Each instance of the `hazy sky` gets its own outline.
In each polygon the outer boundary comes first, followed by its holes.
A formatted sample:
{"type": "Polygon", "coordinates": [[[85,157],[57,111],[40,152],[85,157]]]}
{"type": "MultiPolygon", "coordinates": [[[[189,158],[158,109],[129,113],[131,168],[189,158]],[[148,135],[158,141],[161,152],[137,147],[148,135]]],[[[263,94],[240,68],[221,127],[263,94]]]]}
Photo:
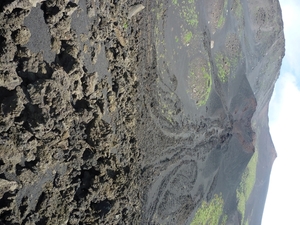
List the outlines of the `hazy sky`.
{"type": "Polygon", "coordinates": [[[300,206],[300,122],[300,27],[300,0],[280,0],[281,4],[284,24],[284,29],[286,44],[286,50],[280,76],[276,84],[274,93],[270,104],[269,115],[269,122],[271,135],[278,155],[273,165],[269,187],[269,189],[262,222],[263,225],[295,225],[300,224],[299,212],[300,206]]]}

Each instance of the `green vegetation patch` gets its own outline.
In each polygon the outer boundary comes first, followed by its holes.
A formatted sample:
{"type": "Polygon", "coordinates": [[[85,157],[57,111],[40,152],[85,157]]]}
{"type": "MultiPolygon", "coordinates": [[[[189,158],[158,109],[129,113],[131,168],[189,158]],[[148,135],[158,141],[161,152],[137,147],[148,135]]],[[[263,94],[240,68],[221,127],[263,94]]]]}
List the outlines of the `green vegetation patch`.
{"type": "Polygon", "coordinates": [[[197,27],[198,23],[198,15],[196,10],[195,1],[193,0],[182,1],[180,5],[179,6],[178,0],[172,0],[173,5],[179,7],[179,13],[182,19],[184,19],[185,22],[192,27],[197,27]]]}
{"type": "Polygon", "coordinates": [[[216,66],[218,71],[218,75],[219,79],[223,82],[226,82],[228,79],[229,73],[230,75],[230,70],[231,64],[228,58],[229,57],[224,56],[224,55],[220,53],[218,54],[217,55],[215,61],[216,62],[216,66]]]}
{"type": "Polygon", "coordinates": [[[223,27],[223,26],[225,22],[225,18],[223,13],[222,13],[219,19],[217,24],[217,28],[219,28],[223,27]]]}
{"type": "Polygon", "coordinates": [[[189,31],[184,35],[183,40],[184,44],[188,44],[191,40],[193,36],[193,33],[190,31],[189,31]]]}
{"type": "Polygon", "coordinates": [[[188,78],[189,90],[189,92],[194,100],[196,101],[196,105],[199,107],[206,104],[210,94],[212,85],[211,70],[211,68],[209,62],[206,62],[204,58],[196,58],[190,65],[190,70],[188,78]]]}
{"type": "Polygon", "coordinates": [[[161,21],[163,18],[165,9],[164,8],[164,4],[163,2],[159,2],[158,0],[156,1],[157,7],[156,11],[155,9],[156,13],[156,17],[157,21],[161,21]]]}
{"type": "Polygon", "coordinates": [[[237,33],[230,33],[226,35],[225,44],[225,50],[223,50],[215,54],[214,57],[215,65],[217,69],[217,73],[219,80],[224,83],[228,81],[229,77],[234,78],[236,77],[237,69],[240,64],[240,60],[242,60],[242,54],[240,41],[237,33]]]}
{"type": "Polygon", "coordinates": [[[222,28],[225,23],[225,17],[227,13],[228,4],[228,0],[225,0],[222,12],[219,18],[217,23],[217,27],[218,29],[222,28]]]}
{"type": "Polygon", "coordinates": [[[177,6],[179,5],[178,2],[178,0],[172,0],[172,3],[177,6]]]}
{"type": "Polygon", "coordinates": [[[242,224],[248,224],[244,222],[245,216],[246,204],[252,192],[256,179],[256,171],[258,160],[258,153],[259,152],[255,151],[244,172],[239,186],[236,192],[236,194],[238,202],[238,211],[241,213],[242,217],[242,224]]]}
{"type": "Polygon", "coordinates": [[[202,202],[201,206],[196,213],[192,222],[191,221],[191,225],[219,225],[217,224],[225,225],[227,221],[227,215],[223,215],[224,200],[223,200],[221,192],[220,195],[215,194],[213,199],[209,202],[203,201],[205,202],[202,202]]]}
{"type": "Polygon", "coordinates": [[[241,0],[234,0],[233,3],[233,11],[235,16],[239,19],[241,19],[243,16],[243,9],[241,4],[241,0]]]}

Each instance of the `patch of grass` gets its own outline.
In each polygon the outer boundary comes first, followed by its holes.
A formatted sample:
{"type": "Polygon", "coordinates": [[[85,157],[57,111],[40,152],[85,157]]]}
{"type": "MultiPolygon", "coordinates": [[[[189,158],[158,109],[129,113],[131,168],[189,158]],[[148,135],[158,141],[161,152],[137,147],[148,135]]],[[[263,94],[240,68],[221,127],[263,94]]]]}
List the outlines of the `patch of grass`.
{"type": "Polygon", "coordinates": [[[192,27],[196,27],[198,24],[198,15],[196,10],[195,1],[193,0],[181,1],[179,5],[178,0],[172,0],[173,5],[174,5],[177,7],[179,7],[179,13],[181,18],[184,19],[187,24],[192,27]]]}
{"type": "Polygon", "coordinates": [[[208,225],[206,224],[213,225],[218,225],[221,220],[221,225],[225,225],[227,221],[227,215],[223,215],[224,200],[223,200],[221,192],[220,195],[215,194],[213,199],[209,202],[203,201],[205,202],[202,202],[201,206],[196,213],[193,220],[190,225],[208,225]]]}
{"type": "Polygon", "coordinates": [[[123,25],[123,28],[126,29],[128,28],[128,25],[126,21],[123,25]]]}
{"type": "Polygon", "coordinates": [[[193,36],[193,33],[190,31],[188,31],[184,36],[183,40],[184,38],[184,43],[186,44],[190,42],[193,36]]]}
{"type": "Polygon", "coordinates": [[[236,17],[240,19],[241,17],[242,19],[243,14],[243,10],[240,0],[234,0],[233,4],[233,8],[234,14],[236,17]]]}
{"type": "Polygon", "coordinates": [[[172,0],[172,3],[177,6],[179,5],[178,2],[178,0],[172,0]]]}
{"type": "Polygon", "coordinates": [[[182,13],[185,20],[190,26],[195,27],[198,25],[198,14],[197,16],[195,5],[189,5],[185,7],[183,5],[182,9],[182,13]]]}
{"type": "Polygon", "coordinates": [[[212,81],[210,71],[210,66],[209,69],[209,73],[203,66],[201,69],[205,80],[205,84],[204,85],[206,86],[206,90],[204,92],[204,96],[203,94],[202,99],[199,100],[197,104],[199,106],[205,105],[209,97],[210,91],[211,93],[212,81]]]}
{"type": "Polygon", "coordinates": [[[225,16],[227,13],[228,0],[225,0],[223,9],[217,24],[217,28],[222,28],[225,23],[225,16]]]}
{"type": "Polygon", "coordinates": [[[217,28],[221,28],[224,24],[225,22],[225,18],[223,14],[224,13],[222,13],[219,19],[217,24],[217,28]]]}
{"type": "Polygon", "coordinates": [[[241,214],[242,215],[242,219],[241,223],[246,225],[247,221],[244,224],[245,217],[246,204],[252,192],[256,179],[256,170],[258,159],[258,153],[259,152],[255,151],[244,172],[239,186],[236,192],[236,196],[238,201],[238,210],[241,214]]]}
{"type": "Polygon", "coordinates": [[[173,123],[173,119],[172,119],[175,114],[175,113],[170,106],[164,99],[163,96],[165,97],[166,96],[159,93],[160,98],[161,100],[159,101],[161,106],[162,114],[170,123],[173,123]]]}
{"type": "Polygon", "coordinates": [[[164,4],[163,2],[159,2],[158,0],[156,2],[157,5],[156,16],[157,21],[161,21],[163,17],[165,9],[164,8],[164,4]]]}
{"type": "Polygon", "coordinates": [[[216,65],[218,72],[218,76],[219,78],[223,83],[227,81],[230,71],[230,63],[229,59],[225,56],[223,54],[219,53],[216,57],[216,65]]]}
{"type": "Polygon", "coordinates": [[[210,64],[208,63],[206,64],[202,63],[202,66],[199,61],[195,61],[191,63],[190,68],[191,68],[189,72],[188,81],[190,87],[189,92],[191,96],[196,102],[197,107],[199,107],[206,104],[210,94],[212,85],[211,70],[210,64]]]}
{"type": "Polygon", "coordinates": [[[179,39],[176,35],[175,37],[175,40],[178,44],[179,40],[179,39]]]}

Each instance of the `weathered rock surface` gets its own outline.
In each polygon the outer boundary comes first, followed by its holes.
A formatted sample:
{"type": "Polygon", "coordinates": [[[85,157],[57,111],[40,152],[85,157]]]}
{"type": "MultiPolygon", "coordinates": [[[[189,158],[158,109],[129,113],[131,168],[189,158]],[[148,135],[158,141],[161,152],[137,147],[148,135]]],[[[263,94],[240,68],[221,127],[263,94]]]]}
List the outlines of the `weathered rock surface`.
{"type": "Polygon", "coordinates": [[[117,4],[110,1],[53,1],[4,1],[0,2],[1,14],[0,95],[0,133],[0,220],[2,224],[137,224],[141,215],[139,191],[140,181],[140,154],[136,145],[136,134],[137,80],[137,57],[139,45],[136,41],[140,29],[137,25],[137,17],[128,22],[128,2],[119,0],[117,4]],[[122,26],[127,22],[127,27],[122,26]]]}
{"type": "MultiPolygon", "coordinates": [[[[187,1],[180,4],[176,1],[119,1],[15,0],[5,0],[0,2],[0,224],[190,224],[198,213],[203,216],[203,207],[218,200],[222,208],[216,219],[211,217],[210,224],[260,224],[271,168],[276,155],[268,129],[268,104],[278,75],[284,51],[281,14],[278,2],[225,0],[203,1],[187,1]],[[258,160],[255,166],[255,179],[249,195],[242,191],[241,184],[253,170],[249,165],[258,154],[258,160]],[[241,205],[240,195],[246,198],[245,204],[241,205]]],[[[208,222],[202,216],[199,224],[208,222]]]]}

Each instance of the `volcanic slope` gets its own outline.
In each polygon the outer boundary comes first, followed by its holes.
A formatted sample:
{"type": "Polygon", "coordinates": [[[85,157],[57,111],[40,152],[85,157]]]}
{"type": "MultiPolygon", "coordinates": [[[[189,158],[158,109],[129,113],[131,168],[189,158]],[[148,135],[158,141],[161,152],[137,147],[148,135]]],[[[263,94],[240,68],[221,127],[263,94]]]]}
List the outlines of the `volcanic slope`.
{"type": "Polygon", "coordinates": [[[284,40],[280,5],[277,0],[272,2],[227,0],[199,1],[181,1],[149,2],[144,13],[150,12],[145,23],[146,29],[143,33],[145,47],[148,51],[140,66],[144,71],[140,87],[144,94],[146,110],[142,110],[143,122],[138,124],[139,146],[142,150],[143,201],[142,224],[260,224],[267,190],[270,172],[276,153],[269,133],[268,122],[268,107],[275,82],[278,77],[282,59],[284,55],[284,40]]]}

